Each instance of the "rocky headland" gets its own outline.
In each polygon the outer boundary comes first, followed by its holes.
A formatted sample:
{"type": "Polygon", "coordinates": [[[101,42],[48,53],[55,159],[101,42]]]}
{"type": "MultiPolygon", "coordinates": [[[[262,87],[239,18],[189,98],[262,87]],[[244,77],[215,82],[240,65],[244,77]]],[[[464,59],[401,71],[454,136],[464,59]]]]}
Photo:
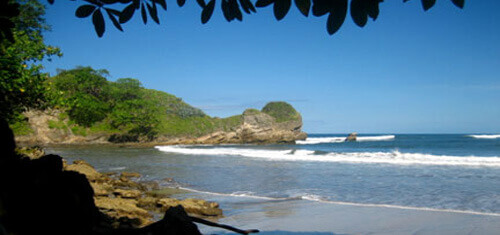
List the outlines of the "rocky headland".
{"type": "Polygon", "coordinates": [[[238,120],[237,124],[228,129],[215,130],[210,133],[199,136],[185,135],[180,134],[174,135],[167,133],[161,133],[153,138],[143,138],[125,133],[94,132],[89,134],[81,134],[81,128],[73,128],[68,124],[68,120],[61,120],[61,110],[32,110],[24,113],[32,133],[24,135],[16,135],[16,142],[20,145],[46,145],[69,144],[117,144],[151,146],[156,145],[195,144],[216,144],[239,143],[265,144],[270,143],[293,143],[297,140],[302,140],[306,138],[307,134],[301,131],[302,125],[302,117],[290,104],[283,102],[269,102],[262,110],[252,109],[247,109],[241,115],[235,116],[238,120]],[[53,123],[59,123],[57,126],[53,123]]]}

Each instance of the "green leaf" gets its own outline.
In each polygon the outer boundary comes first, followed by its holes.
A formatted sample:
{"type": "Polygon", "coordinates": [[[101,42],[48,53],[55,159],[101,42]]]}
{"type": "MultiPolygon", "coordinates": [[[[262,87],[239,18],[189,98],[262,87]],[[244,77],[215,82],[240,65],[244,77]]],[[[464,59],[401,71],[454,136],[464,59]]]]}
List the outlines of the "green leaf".
{"type": "Polygon", "coordinates": [[[226,0],[222,0],[221,3],[221,8],[223,12],[223,14],[226,20],[229,22],[233,20],[233,17],[231,15],[228,3],[226,0]]]}
{"type": "Polygon", "coordinates": [[[132,1],[134,5],[137,10],[140,8],[141,4],[141,0],[134,0],[132,1]]]}
{"type": "Polygon", "coordinates": [[[199,6],[203,8],[207,5],[206,4],[204,0],[196,0],[199,6]]]}
{"type": "Polygon", "coordinates": [[[167,10],[167,8],[166,1],[164,0],[152,0],[157,3],[165,10],[167,10]]]}
{"type": "Polygon", "coordinates": [[[332,4],[332,8],[328,18],[327,21],[327,30],[330,35],[333,35],[342,25],[345,20],[347,13],[347,0],[335,0],[332,4]]]}
{"type": "Polygon", "coordinates": [[[105,25],[103,16],[99,8],[98,10],[94,11],[92,18],[93,23],[95,30],[98,35],[98,37],[102,37],[104,33],[105,29],[105,25]]]}
{"type": "Polygon", "coordinates": [[[291,0],[276,0],[273,8],[275,17],[278,21],[283,19],[285,17],[289,10],[291,6],[291,0]]]}
{"type": "Polygon", "coordinates": [[[256,7],[266,7],[275,2],[275,0],[257,0],[257,2],[255,4],[256,7]]]}
{"type": "Polygon", "coordinates": [[[241,9],[240,11],[239,6],[236,0],[228,0],[229,8],[230,11],[232,16],[240,21],[242,21],[243,17],[242,16],[241,9]]]}
{"type": "Polygon", "coordinates": [[[144,24],[147,24],[147,15],[146,10],[143,2],[141,5],[141,11],[142,19],[144,24]]]}
{"type": "Polygon", "coordinates": [[[105,8],[107,12],[113,14],[115,16],[119,17],[121,12],[117,10],[109,8],[105,8]]]}
{"type": "Polygon", "coordinates": [[[91,5],[85,4],[87,5],[83,5],[76,9],[75,16],[79,18],[85,18],[89,16],[93,13],[97,6],[91,5]]]}
{"type": "Polygon", "coordinates": [[[365,10],[370,17],[374,20],[376,20],[379,14],[379,3],[383,1],[384,0],[371,0],[370,3],[369,1],[365,7],[365,10]]]}
{"type": "Polygon", "coordinates": [[[464,0],[452,0],[453,4],[462,9],[464,8],[464,0]]]}
{"type": "Polygon", "coordinates": [[[122,24],[128,22],[132,17],[136,9],[135,10],[135,5],[136,4],[132,3],[125,8],[124,8],[120,15],[119,20],[120,23],[122,24]]]}
{"type": "Polygon", "coordinates": [[[363,0],[352,0],[350,5],[350,9],[351,17],[356,24],[357,25],[360,27],[364,27],[366,25],[368,18],[366,12],[365,14],[365,9],[362,1],[365,1],[363,0]]]}
{"type": "Polygon", "coordinates": [[[424,11],[426,11],[432,7],[433,7],[436,1],[437,0],[422,0],[422,4],[424,11]]]}
{"type": "Polygon", "coordinates": [[[185,0],[177,0],[177,3],[179,7],[180,7],[184,6],[185,2],[185,0]]]}
{"type": "Polygon", "coordinates": [[[148,3],[147,2],[147,7],[150,15],[153,20],[158,24],[160,23],[159,20],[157,12],[156,4],[152,4],[154,5],[152,6],[148,3]]]}
{"type": "Polygon", "coordinates": [[[115,27],[119,30],[123,32],[123,30],[120,24],[116,18],[116,13],[112,12],[117,10],[110,9],[106,9],[106,11],[108,15],[108,16],[112,22],[115,27]]]}
{"type": "Polygon", "coordinates": [[[244,11],[248,14],[250,14],[252,12],[256,13],[256,10],[254,6],[250,0],[239,0],[240,2],[240,4],[244,11]]]}
{"type": "Polygon", "coordinates": [[[303,15],[307,17],[309,13],[311,6],[311,0],[295,0],[295,4],[296,6],[303,15]]]}
{"type": "Polygon", "coordinates": [[[330,12],[331,10],[331,6],[332,2],[330,2],[335,0],[313,0],[312,12],[314,16],[318,16],[316,17],[322,16],[330,12]]]}
{"type": "Polygon", "coordinates": [[[215,0],[210,0],[206,6],[202,11],[201,20],[203,24],[207,23],[211,17],[213,13],[215,5],[215,0]]]}

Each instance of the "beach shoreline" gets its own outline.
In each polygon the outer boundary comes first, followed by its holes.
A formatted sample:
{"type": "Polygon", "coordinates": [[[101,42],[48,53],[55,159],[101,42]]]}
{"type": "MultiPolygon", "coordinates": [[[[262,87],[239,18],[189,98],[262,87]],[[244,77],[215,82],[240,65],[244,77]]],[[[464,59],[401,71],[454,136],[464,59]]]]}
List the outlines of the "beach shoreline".
{"type": "MultiPolygon", "coordinates": [[[[223,205],[222,209],[230,213],[218,222],[230,224],[246,229],[260,229],[262,234],[497,234],[500,229],[500,215],[484,215],[472,213],[462,213],[447,211],[411,209],[405,208],[394,208],[371,205],[360,205],[337,203],[330,203],[301,200],[284,200],[280,201],[267,201],[256,204],[252,203],[236,203],[223,205]],[[237,207],[239,212],[231,214],[231,210],[235,212],[237,207]]],[[[215,234],[227,233],[222,230],[201,226],[200,230],[206,234],[215,234]]]]}

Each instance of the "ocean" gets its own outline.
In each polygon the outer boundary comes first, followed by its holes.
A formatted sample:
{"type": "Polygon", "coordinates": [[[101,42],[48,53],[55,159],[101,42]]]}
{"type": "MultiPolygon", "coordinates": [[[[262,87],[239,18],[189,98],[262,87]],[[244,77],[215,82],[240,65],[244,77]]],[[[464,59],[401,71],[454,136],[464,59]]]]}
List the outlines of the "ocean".
{"type": "Polygon", "coordinates": [[[174,186],[189,190],[192,194],[179,197],[200,197],[219,202],[226,215],[233,215],[255,210],[262,210],[259,206],[275,201],[310,201],[325,203],[434,211],[445,211],[472,214],[500,216],[500,135],[434,134],[373,134],[359,135],[357,142],[344,142],[346,134],[312,134],[304,141],[299,141],[294,145],[245,145],[157,146],[153,148],[112,147],[108,146],[50,147],[45,151],[60,155],[69,160],[84,159],[101,171],[132,171],[142,173],[142,180],[154,180],[165,186],[174,186]],[[175,184],[163,179],[174,178],[175,184]]]}

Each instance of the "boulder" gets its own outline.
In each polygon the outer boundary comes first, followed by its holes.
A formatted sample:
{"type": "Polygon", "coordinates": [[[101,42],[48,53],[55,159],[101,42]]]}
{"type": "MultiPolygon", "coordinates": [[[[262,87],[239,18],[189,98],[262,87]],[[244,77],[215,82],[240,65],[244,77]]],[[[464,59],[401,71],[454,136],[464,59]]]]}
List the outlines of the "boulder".
{"type": "Polygon", "coordinates": [[[137,202],[137,206],[150,211],[158,210],[160,207],[158,201],[159,200],[158,198],[150,197],[140,197],[137,202]]]}
{"type": "Polygon", "coordinates": [[[73,161],[73,164],[67,165],[65,166],[64,170],[69,171],[75,171],[82,174],[86,176],[89,181],[95,181],[99,180],[102,176],[102,174],[101,174],[94,169],[91,165],[86,162],[82,160],[77,160],[73,161]]]}
{"type": "Polygon", "coordinates": [[[120,176],[122,177],[131,178],[137,178],[141,177],[141,174],[134,172],[121,172],[120,176]]]}
{"type": "Polygon", "coordinates": [[[356,141],[357,139],[357,133],[355,132],[352,133],[351,132],[345,140],[346,141],[356,141]]]}
{"type": "Polygon", "coordinates": [[[160,198],[162,199],[158,199],[156,203],[157,203],[157,207],[159,207],[161,211],[165,211],[169,209],[170,207],[174,207],[180,204],[180,202],[178,199],[170,198],[160,198]]]}
{"type": "Polygon", "coordinates": [[[180,200],[171,198],[162,198],[157,201],[157,205],[161,208],[161,211],[165,211],[172,207],[180,205],[184,207],[184,208],[187,213],[199,215],[204,216],[222,216],[222,211],[219,207],[219,204],[214,202],[208,202],[204,200],[200,199],[195,199],[189,198],[184,200],[180,200]]]}
{"type": "Polygon", "coordinates": [[[208,216],[222,216],[222,210],[217,207],[219,207],[218,203],[212,202],[208,202],[204,200],[188,198],[180,202],[180,205],[182,205],[187,213],[195,214],[199,215],[208,216]]]}
{"type": "Polygon", "coordinates": [[[107,183],[104,183],[90,182],[90,184],[94,191],[94,195],[97,196],[108,196],[113,190],[113,186],[107,183]]]}
{"type": "Polygon", "coordinates": [[[142,193],[141,191],[137,190],[131,190],[119,189],[115,189],[113,192],[114,195],[121,198],[136,199],[140,197],[142,193]]]}
{"type": "Polygon", "coordinates": [[[138,201],[131,199],[118,198],[100,197],[94,197],[95,204],[100,210],[105,212],[107,215],[119,220],[121,217],[125,217],[129,219],[133,219],[138,220],[139,226],[143,226],[151,223],[151,220],[153,217],[147,210],[140,208],[136,205],[138,201]]]}

